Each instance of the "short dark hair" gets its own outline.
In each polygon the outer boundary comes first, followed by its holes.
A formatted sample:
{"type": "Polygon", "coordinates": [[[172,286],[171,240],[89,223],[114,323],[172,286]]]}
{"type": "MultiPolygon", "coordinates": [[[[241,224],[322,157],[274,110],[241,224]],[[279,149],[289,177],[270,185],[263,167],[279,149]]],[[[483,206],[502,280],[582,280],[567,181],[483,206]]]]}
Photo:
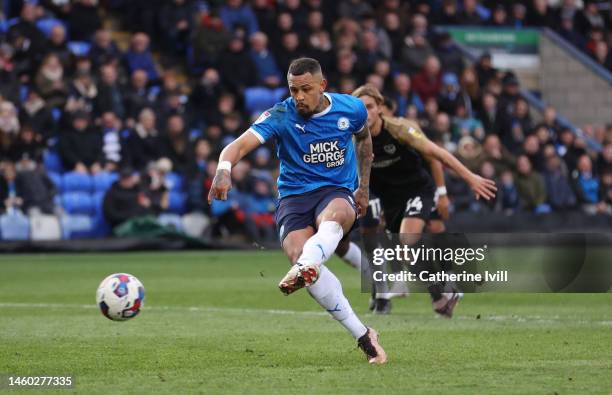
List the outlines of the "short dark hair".
{"type": "Polygon", "coordinates": [[[318,61],[312,58],[304,57],[293,60],[290,65],[287,73],[293,75],[302,75],[307,73],[311,73],[313,75],[318,73],[322,75],[322,70],[320,65],[318,61]]]}

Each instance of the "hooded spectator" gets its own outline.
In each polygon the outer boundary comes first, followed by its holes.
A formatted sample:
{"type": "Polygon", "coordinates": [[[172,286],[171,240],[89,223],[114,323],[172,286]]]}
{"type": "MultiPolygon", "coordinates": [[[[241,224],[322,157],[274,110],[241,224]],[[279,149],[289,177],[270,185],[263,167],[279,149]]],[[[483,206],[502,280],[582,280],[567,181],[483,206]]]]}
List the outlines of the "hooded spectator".
{"type": "Polygon", "coordinates": [[[94,173],[101,170],[101,166],[104,160],[102,138],[100,131],[90,125],[90,118],[88,113],[81,111],[77,111],[73,116],[72,124],[71,128],[62,132],[59,137],[58,149],[65,169],[78,172],[85,173],[89,172],[94,173]]]}

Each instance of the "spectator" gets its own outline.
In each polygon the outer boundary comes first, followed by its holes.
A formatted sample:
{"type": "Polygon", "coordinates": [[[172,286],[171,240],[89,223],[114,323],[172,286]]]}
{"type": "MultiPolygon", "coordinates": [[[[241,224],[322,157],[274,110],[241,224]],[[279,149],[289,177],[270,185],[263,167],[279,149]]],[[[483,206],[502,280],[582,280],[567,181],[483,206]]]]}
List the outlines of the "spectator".
{"type": "Polygon", "coordinates": [[[173,168],[178,172],[183,172],[187,170],[189,165],[189,146],[188,139],[183,118],[179,115],[172,115],[167,120],[165,133],[160,142],[160,150],[163,157],[170,159],[173,168]]]}
{"type": "Polygon", "coordinates": [[[496,174],[501,174],[505,171],[514,169],[516,160],[513,155],[508,152],[502,145],[498,136],[494,135],[489,135],[485,137],[483,145],[483,155],[484,159],[491,162],[495,168],[496,174]]]}
{"type": "Polygon", "coordinates": [[[82,72],[78,72],[69,89],[69,93],[65,108],[66,113],[72,114],[77,111],[83,111],[89,114],[93,114],[94,105],[97,99],[98,91],[93,79],[89,73],[81,71],[82,72]]]}
{"type": "Polygon", "coordinates": [[[546,161],[546,168],[544,174],[545,184],[547,192],[547,202],[553,209],[561,211],[576,207],[577,199],[566,175],[563,171],[561,159],[557,155],[549,157],[546,161]]]}
{"type": "Polygon", "coordinates": [[[0,170],[2,170],[2,176],[0,179],[0,213],[9,212],[21,212],[23,204],[23,198],[19,194],[17,187],[16,179],[17,175],[15,165],[11,162],[3,162],[1,165],[0,170]]]}
{"type": "Polygon", "coordinates": [[[57,192],[55,185],[48,176],[44,168],[38,166],[36,162],[30,159],[25,158],[16,163],[17,175],[15,181],[15,185],[17,194],[22,200],[21,209],[30,216],[36,213],[54,214],[55,209],[54,198],[57,192]]]}
{"type": "Polygon", "coordinates": [[[600,200],[600,182],[594,175],[592,169],[592,163],[590,157],[585,154],[578,158],[576,170],[572,171],[572,177],[578,201],[582,205],[582,209],[589,214],[596,214],[597,206],[600,200]]]}
{"type": "Polygon", "coordinates": [[[168,189],[166,186],[166,175],[172,171],[172,164],[168,158],[161,158],[155,162],[151,162],[148,167],[146,175],[143,178],[143,192],[150,202],[150,209],[156,216],[168,209],[169,205],[169,194],[168,189]]]}
{"type": "Polygon", "coordinates": [[[29,125],[25,124],[22,126],[18,137],[11,148],[9,158],[16,163],[24,159],[32,161],[36,163],[42,163],[42,157],[44,146],[42,137],[34,132],[33,128],[29,125]]]}
{"type": "Polygon", "coordinates": [[[288,70],[290,62],[293,60],[305,55],[303,51],[300,44],[300,40],[298,34],[292,31],[285,33],[282,37],[281,46],[277,53],[278,65],[281,70],[288,70]]]}
{"type": "Polygon", "coordinates": [[[532,0],[532,5],[529,9],[527,15],[527,26],[546,27],[554,29],[558,23],[556,19],[553,11],[549,5],[547,0],[532,0]]]}
{"type": "Polygon", "coordinates": [[[138,116],[138,120],[133,129],[126,133],[122,133],[123,138],[121,143],[122,147],[122,162],[127,166],[139,171],[143,171],[150,162],[158,159],[161,155],[159,146],[160,142],[159,132],[156,128],[156,117],[154,111],[150,108],[144,108],[138,116]]]}
{"type": "Polygon", "coordinates": [[[387,59],[387,57],[380,48],[380,43],[375,31],[367,30],[362,32],[361,43],[361,47],[357,52],[357,62],[363,73],[365,73],[373,71],[375,65],[378,60],[387,59]]]}
{"type": "Polygon", "coordinates": [[[251,48],[250,53],[253,64],[254,64],[257,77],[257,83],[272,88],[278,87],[281,82],[281,73],[278,68],[276,60],[274,56],[268,49],[268,39],[266,35],[260,31],[251,36],[250,40],[251,48]]]}
{"type": "Polygon", "coordinates": [[[89,41],[92,37],[95,31],[101,28],[102,22],[98,12],[98,0],[76,0],[71,6],[68,17],[68,21],[70,28],[70,35],[72,40],[77,41],[89,41]]]}
{"type": "Polygon", "coordinates": [[[517,158],[517,174],[516,183],[521,201],[521,207],[529,211],[540,212],[545,212],[550,209],[545,207],[546,197],[547,199],[544,181],[541,175],[533,171],[532,165],[527,156],[522,155],[517,158]]]}
{"type": "Polygon", "coordinates": [[[276,232],[274,218],[275,200],[271,192],[270,184],[271,179],[259,178],[255,178],[253,183],[252,192],[246,197],[246,213],[245,224],[249,237],[257,242],[274,242],[276,236],[276,232]]]}
{"type": "Polygon", "coordinates": [[[192,31],[192,20],[194,8],[187,0],[173,0],[170,2],[165,2],[161,9],[159,26],[163,29],[166,47],[166,51],[174,54],[181,55],[186,51],[188,41],[192,31]]]}
{"type": "Polygon", "coordinates": [[[138,177],[134,174],[134,170],[126,167],[121,169],[119,181],[114,182],[105,195],[103,202],[103,213],[107,222],[114,228],[128,220],[152,214],[151,201],[141,189],[138,177]]]}
{"type": "Polygon", "coordinates": [[[123,151],[121,144],[121,121],[113,112],[106,112],[101,116],[102,130],[102,135],[103,145],[102,150],[104,158],[103,162],[104,170],[112,172],[117,171],[122,160],[123,151]]]}
{"type": "Polygon", "coordinates": [[[414,105],[420,113],[424,111],[424,106],[419,96],[411,88],[411,81],[409,76],[404,73],[398,73],[394,79],[394,89],[393,98],[397,106],[396,114],[399,116],[404,116],[409,105],[414,105]]]}
{"type": "Polygon", "coordinates": [[[112,39],[111,32],[108,30],[101,29],[96,31],[93,40],[88,56],[92,61],[94,66],[98,67],[103,64],[111,63],[117,66],[119,61],[121,58],[121,53],[116,44],[112,39]]]}
{"type": "Polygon", "coordinates": [[[208,7],[204,4],[200,3],[198,6],[198,11],[195,24],[192,43],[193,51],[193,66],[195,70],[201,70],[208,67],[218,66],[222,52],[227,46],[231,38],[231,35],[223,24],[221,18],[217,15],[210,13],[208,7]]]}
{"type": "Polygon", "coordinates": [[[40,95],[36,88],[32,87],[28,92],[26,100],[21,106],[21,110],[19,115],[20,123],[29,125],[37,135],[42,137],[45,141],[56,134],[56,127],[51,110],[47,107],[45,102],[40,95]]]}
{"type": "Polygon", "coordinates": [[[460,89],[459,82],[456,75],[452,73],[445,73],[442,78],[442,85],[439,96],[437,98],[439,105],[439,110],[451,114],[455,114],[458,105],[462,100],[460,89]]]}
{"type": "Polygon", "coordinates": [[[7,33],[7,37],[8,41],[16,51],[15,57],[20,64],[19,68],[25,73],[31,72],[40,61],[42,56],[46,52],[45,49],[46,38],[36,25],[37,12],[36,5],[32,2],[23,2],[20,17],[14,25],[10,27],[7,33]]]}
{"type": "Polygon", "coordinates": [[[0,98],[0,157],[8,155],[20,129],[20,125],[16,109],[13,103],[0,98]]]}
{"type": "Polygon", "coordinates": [[[252,71],[255,67],[250,55],[244,48],[244,41],[239,37],[234,36],[231,40],[226,51],[221,54],[219,62],[219,70],[224,84],[231,90],[235,92],[242,92],[244,88],[255,85],[256,81],[256,77],[252,71]]]}
{"type": "Polygon", "coordinates": [[[480,119],[483,124],[485,134],[494,134],[499,135],[501,128],[500,121],[497,115],[497,109],[498,105],[496,96],[490,92],[485,92],[482,97],[482,109],[480,110],[478,118],[480,119]]]}
{"type": "Polygon", "coordinates": [[[36,75],[35,80],[36,88],[46,102],[48,108],[54,108],[63,107],[67,98],[68,88],[64,80],[64,70],[57,55],[51,53],[46,55],[38,72],[36,75]]]}
{"type": "Polygon", "coordinates": [[[453,141],[458,141],[461,137],[470,136],[474,137],[477,141],[483,141],[485,136],[483,125],[479,120],[469,115],[464,103],[460,103],[456,108],[455,115],[453,118],[453,141]]]}
{"type": "Polygon", "coordinates": [[[104,65],[100,68],[101,78],[97,88],[98,93],[94,105],[96,115],[100,115],[106,112],[111,112],[121,119],[123,119],[126,115],[123,90],[118,82],[117,69],[115,65],[110,63],[104,65]]]}
{"type": "Polygon", "coordinates": [[[457,0],[443,0],[442,5],[439,11],[439,14],[437,18],[437,24],[446,25],[456,25],[460,23],[460,19],[457,7],[457,0]]]}
{"type": "Polygon", "coordinates": [[[612,141],[608,141],[610,142],[605,143],[602,150],[597,158],[596,166],[597,174],[602,175],[612,171],[612,141]]]}
{"type": "MultiPolygon", "coordinates": [[[[483,161],[478,172],[482,177],[495,181],[496,184],[499,184],[495,170],[494,166],[489,161],[483,161]]],[[[500,203],[499,195],[497,194],[492,199],[486,200],[482,199],[478,200],[479,208],[490,212],[498,211],[500,203]]]]}
{"type": "MultiPolygon", "coordinates": [[[[483,162],[482,153],[482,149],[479,143],[475,139],[470,136],[465,136],[460,139],[458,144],[457,151],[457,157],[470,171],[474,172],[478,172],[483,162]]],[[[495,167],[493,167],[493,172],[495,175],[495,167]]],[[[491,162],[486,162],[488,163],[492,166],[491,162]]]]}
{"type": "Polygon", "coordinates": [[[508,20],[508,16],[506,8],[503,4],[497,4],[493,9],[491,18],[488,22],[489,26],[501,28],[510,26],[510,21],[508,20]]]}
{"type": "Polygon", "coordinates": [[[490,52],[484,52],[480,57],[476,65],[475,66],[475,70],[477,75],[477,79],[481,88],[485,87],[489,82],[491,80],[497,77],[498,72],[492,65],[492,61],[490,52]]]}
{"type": "MultiPolygon", "coordinates": [[[[437,40],[436,53],[442,66],[442,69],[449,73],[453,73],[456,75],[462,75],[464,68],[463,54],[454,42],[450,34],[445,32],[445,33],[440,34],[437,40]]],[[[462,85],[463,83],[463,76],[462,78],[462,85]]]]}
{"type": "Polygon", "coordinates": [[[429,98],[438,96],[441,90],[442,84],[442,74],[440,68],[440,63],[436,56],[430,55],[426,60],[422,71],[415,75],[413,81],[414,89],[423,101],[427,101],[429,98]]]}
{"type": "Polygon", "coordinates": [[[155,96],[148,87],[148,76],[145,70],[139,69],[133,72],[130,79],[130,84],[125,93],[125,108],[127,119],[127,124],[132,126],[134,120],[145,107],[153,107],[156,98],[155,96]]]}
{"type": "Polygon", "coordinates": [[[596,43],[594,52],[593,56],[596,62],[602,66],[612,72],[612,53],[609,49],[608,44],[604,41],[600,41],[596,43]]]}
{"type": "Polygon", "coordinates": [[[502,172],[500,179],[500,186],[498,192],[500,196],[498,199],[501,201],[501,210],[507,215],[515,214],[514,213],[519,210],[521,204],[520,197],[518,190],[514,182],[514,177],[511,171],[507,170],[502,172]]]}
{"type": "Polygon", "coordinates": [[[605,27],[605,21],[602,15],[600,14],[598,6],[598,2],[593,0],[585,0],[583,9],[579,12],[576,12],[574,19],[576,26],[576,31],[584,36],[588,35],[588,32],[595,28],[604,29],[605,27]]]}
{"type": "Polygon", "coordinates": [[[102,148],[102,137],[99,131],[90,125],[89,114],[82,111],[77,111],[72,117],[72,127],[68,130],[62,132],[59,137],[58,149],[65,169],[78,172],[85,173],[89,172],[95,173],[101,170],[101,165],[104,159],[102,148]]]}
{"type": "Polygon", "coordinates": [[[62,24],[56,24],[51,30],[49,38],[47,44],[47,53],[54,53],[59,59],[61,63],[64,68],[69,68],[71,64],[72,54],[69,49],[66,42],[66,30],[62,24]]]}
{"type": "MultiPolygon", "coordinates": [[[[412,75],[423,69],[431,57],[435,57],[433,48],[430,46],[424,33],[420,32],[415,32],[404,39],[404,45],[400,51],[400,60],[402,68],[412,75]]],[[[440,67],[438,62],[438,64],[438,70],[440,67]]]]}
{"type": "Polygon", "coordinates": [[[602,174],[601,180],[600,195],[600,201],[598,204],[597,209],[599,213],[603,213],[608,215],[612,215],[612,170],[608,169],[602,174]]]}
{"type": "Polygon", "coordinates": [[[479,25],[482,23],[482,19],[479,14],[476,8],[477,6],[477,0],[463,0],[463,10],[459,13],[458,20],[459,24],[468,25],[479,25]]]}
{"type": "Polygon", "coordinates": [[[158,73],[151,53],[149,49],[150,39],[145,33],[137,33],[132,36],[130,48],[124,56],[124,60],[127,67],[128,73],[132,74],[137,70],[144,70],[146,73],[149,81],[154,82],[158,81],[158,73]]]}
{"type": "Polygon", "coordinates": [[[244,4],[243,0],[229,0],[220,8],[219,13],[225,27],[231,31],[235,31],[238,26],[246,28],[247,34],[250,36],[259,31],[258,23],[254,13],[249,4],[244,4]]]}
{"type": "Polygon", "coordinates": [[[542,151],[540,145],[538,138],[534,135],[529,135],[524,141],[522,147],[522,151],[524,155],[528,157],[534,169],[539,172],[543,172],[545,169],[545,159],[542,151]]]}

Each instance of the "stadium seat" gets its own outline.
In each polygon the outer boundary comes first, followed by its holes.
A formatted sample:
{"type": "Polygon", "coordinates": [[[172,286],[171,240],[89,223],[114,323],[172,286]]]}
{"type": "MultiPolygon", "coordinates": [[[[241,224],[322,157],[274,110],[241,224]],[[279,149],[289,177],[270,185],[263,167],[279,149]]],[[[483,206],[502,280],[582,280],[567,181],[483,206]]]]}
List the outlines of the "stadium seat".
{"type": "Polygon", "coordinates": [[[166,181],[165,183],[167,188],[171,191],[179,191],[183,190],[183,178],[180,174],[173,172],[166,174],[166,181]]]}
{"type": "Polygon", "coordinates": [[[36,23],[37,28],[42,31],[45,36],[49,37],[52,30],[56,25],[60,25],[64,27],[64,28],[68,33],[68,28],[67,30],[66,26],[62,20],[50,17],[48,18],[39,19],[36,23]]]}
{"type": "Polygon", "coordinates": [[[31,240],[60,240],[62,237],[62,231],[59,219],[56,216],[52,215],[37,214],[30,217],[31,240]]]}
{"type": "Polygon", "coordinates": [[[248,112],[252,114],[261,112],[273,106],[276,102],[274,91],[268,88],[262,87],[253,87],[249,88],[246,88],[244,92],[245,107],[248,112]]]}
{"type": "Polygon", "coordinates": [[[70,214],[85,214],[90,215],[95,212],[95,203],[93,197],[89,193],[81,192],[65,192],[62,196],[62,205],[66,212],[70,214]]]}
{"type": "Polygon", "coordinates": [[[56,151],[50,150],[45,150],[43,157],[44,166],[48,172],[63,173],[64,169],[63,170],[63,165],[61,159],[59,155],[56,151]]]}
{"type": "Polygon", "coordinates": [[[63,239],[76,239],[89,238],[94,230],[94,221],[92,217],[87,215],[65,215],[61,217],[63,239]]]}
{"type": "Polygon", "coordinates": [[[99,172],[93,175],[93,188],[95,192],[104,192],[109,189],[112,184],[119,178],[117,173],[113,173],[104,171],[103,172],[99,172]]]}
{"type": "Polygon", "coordinates": [[[65,192],[91,192],[93,189],[93,180],[91,176],[87,174],[83,173],[74,172],[64,173],[62,183],[65,192]]]}
{"type": "Polygon", "coordinates": [[[91,48],[91,44],[87,42],[79,41],[70,41],[67,45],[72,54],[76,56],[77,57],[82,57],[87,56],[91,48]]]}
{"type": "Polygon", "coordinates": [[[98,191],[93,194],[94,208],[95,213],[96,211],[96,215],[102,215],[103,211],[103,205],[104,197],[106,193],[105,191],[98,191]]]}
{"type": "Polygon", "coordinates": [[[63,187],[62,182],[63,178],[61,174],[54,172],[50,172],[50,170],[47,174],[53,183],[56,187],[58,192],[62,192],[63,191],[63,187]]]}
{"type": "Polygon", "coordinates": [[[91,237],[100,238],[106,237],[111,234],[112,229],[110,225],[106,221],[101,211],[93,217],[93,228],[90,234],[91,237]]]}
{"type": "Polygon", "coordinates": [[[30,235],[30,226],[28,218],[20,212],[14,212],[0,216],[0,226],[2,238],[4,240],[28,240],[30,235]]]}
{"type": "Polygon", "coordinates": [[[185,193],[177,191],[170,191],[169,196],[169,206],[168,208],[169,212],[177,214],[183,214],[186,210],[186,204],[187,196],[185,193]]]}
{"type": "Polygon", "coordinates": [[[185,214],[182,218],[183,228],[184,232],[190,236],[195,237],[201,237],[210,224],[210,220],[209,217],[202,213],[196,212],[185,214]]]}
{"type": "Polygon", "coordinates": [[[163,213],[165,214],[160,214],[157,219],[160,224],[162,225],[171,227],[178,231],[182,231],[183,229],[183,225],[181,216],[177,214],[167,213],[163,213]]]}

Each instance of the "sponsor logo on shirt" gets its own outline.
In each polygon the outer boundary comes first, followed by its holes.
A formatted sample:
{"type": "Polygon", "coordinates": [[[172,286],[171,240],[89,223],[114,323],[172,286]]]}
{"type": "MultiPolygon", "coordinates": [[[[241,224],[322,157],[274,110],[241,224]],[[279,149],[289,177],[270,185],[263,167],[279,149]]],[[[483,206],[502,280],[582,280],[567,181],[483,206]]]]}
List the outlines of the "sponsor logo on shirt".
{"type": "Polygon", "coordinates": [[[327,168],[331,168],[343,165],[345,160],[344,153],[345,155],[346,148],[341,148],[338,146],[339,142],[337,139],[333,141],[328,141],[313,143],[309,144],[309,153],[303,155],[303,162],[311,164],[316,164],[325,163],[327,168]]]}

